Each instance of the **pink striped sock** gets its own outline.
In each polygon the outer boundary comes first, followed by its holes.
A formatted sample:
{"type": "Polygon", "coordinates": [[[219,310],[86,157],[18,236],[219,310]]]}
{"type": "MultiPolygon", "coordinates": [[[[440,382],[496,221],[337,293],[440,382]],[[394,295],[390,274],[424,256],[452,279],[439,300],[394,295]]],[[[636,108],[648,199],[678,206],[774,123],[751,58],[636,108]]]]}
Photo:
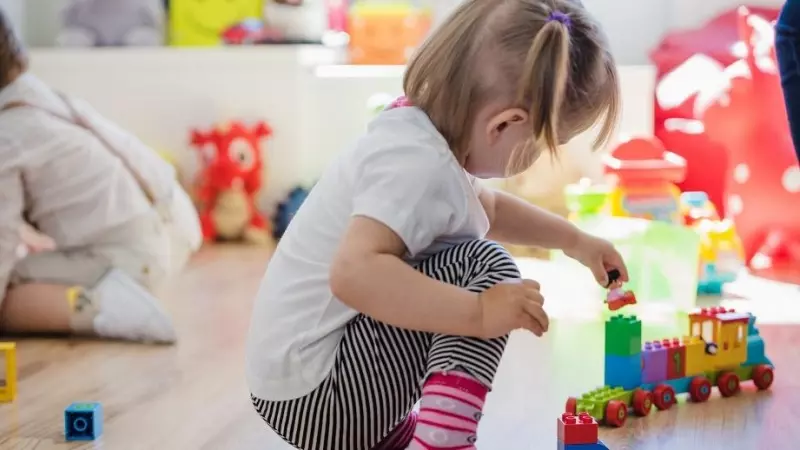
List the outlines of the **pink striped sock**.
{"type": "Polygon", "coordinates": [[[407,450],[474,450],[477,430],[488,388],[471,376],[460,372],[434,374],[424,383],[416,429],[412,441],[407,450]]]}

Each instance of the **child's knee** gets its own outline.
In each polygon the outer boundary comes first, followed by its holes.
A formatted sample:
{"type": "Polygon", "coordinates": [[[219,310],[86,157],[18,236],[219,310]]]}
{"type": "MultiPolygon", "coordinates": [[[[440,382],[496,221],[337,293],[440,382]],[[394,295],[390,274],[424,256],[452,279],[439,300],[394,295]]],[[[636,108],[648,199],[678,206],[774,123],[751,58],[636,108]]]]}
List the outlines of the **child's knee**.
{"type": "Polygon", "coordinates": [[[490,270],[502,273],[504,279],[518,279],[521,275],[518,267],[514,259],[505,247],[494,241],[483,239],[467,242],[466,245],[471,246],[470,257],[474,258],[489,266],[490,270]]]}

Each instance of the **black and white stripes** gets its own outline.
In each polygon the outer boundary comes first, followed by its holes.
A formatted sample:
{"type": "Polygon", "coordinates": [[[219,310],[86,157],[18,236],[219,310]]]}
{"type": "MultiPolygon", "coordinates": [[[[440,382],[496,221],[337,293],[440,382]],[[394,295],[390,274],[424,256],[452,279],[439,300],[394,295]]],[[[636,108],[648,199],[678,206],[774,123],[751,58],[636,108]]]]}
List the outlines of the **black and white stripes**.
{"type": "MultiPolygon", "coordinates": [[[[268,401],[251,396],[254,406],[265,422],[288,442],[301,450],[360,450],[401,448],[405,446],[385,446],[382,442],[396,441],[391,433],[406,417],[420,397],[421,386],[428,374],[459,368],[490,386],[503,353],[507,337],[487,340],[410,331],[386,325],[360,314],[349,324],[340,343],[333,369],[320,386],[304,397],[287,401],[268,401]]],[[[420,263],[417,270],[433,278],[477,292],[483,291],[500,281],[519,278],[519,272],[511,257],[503,247],[491,241],[473,240],[454,246],[420,263]]]]}

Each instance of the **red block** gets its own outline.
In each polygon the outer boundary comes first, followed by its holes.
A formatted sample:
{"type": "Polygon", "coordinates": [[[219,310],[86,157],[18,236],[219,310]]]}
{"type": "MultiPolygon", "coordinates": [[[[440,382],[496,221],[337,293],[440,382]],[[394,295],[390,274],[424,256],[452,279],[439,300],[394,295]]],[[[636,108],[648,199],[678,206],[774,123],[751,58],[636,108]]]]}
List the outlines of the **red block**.
{"type": "Polygon", "coordinates": [[[585,444],[596,444],[599,439],[599,427],[598,422],[587,413],[583,412],[576,415],[568,413],[564,413],[558,420],[558,439],[566,445],[585,444]]]}
{"type": "Polygon", "coordinates": [[[674,379],[686,377],[686,348],[677,337],[671,340],[665,338],[662,342],[662,344],[667,350],[667,379],[674,379]]]}

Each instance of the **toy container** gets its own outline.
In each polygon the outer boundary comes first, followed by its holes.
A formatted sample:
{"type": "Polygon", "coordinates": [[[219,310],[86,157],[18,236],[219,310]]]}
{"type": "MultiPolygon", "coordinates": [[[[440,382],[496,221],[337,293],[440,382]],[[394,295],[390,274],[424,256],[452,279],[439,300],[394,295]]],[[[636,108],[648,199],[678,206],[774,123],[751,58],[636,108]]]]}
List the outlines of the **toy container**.
{"type": "Polygon", "coordinates": [[[350,63],[358,65],[403,65],[426,36],[430,28],[432,17],[431,11],[427,8],[405,3],[389,3],[361,1],[355,3],[350,9],[348,20],[350,63]]]}
{"type": "Polygon", "coordinates": [[[701,220],[712,220],[719,221],[720,217],[714,204],[710,201],[709,196],[704,192],[692,191],[688,191],[681,194],[680,198],[681,206],[681,213],[687,226],[691,226],[701,220]]]}
{"type": "Polygon", "coordinates": [[[679,225],[683,223],[680,200],[680,190],[675,184],[684,178],[686,171],[685,159],[664,149],[663,144],[656,138],[628,140],[619,145],[614,151],[603,158],[605,173],[609,178],[612,186],[608,196],[607,209],[611,216],[640,218],[679,225]]]}
{"type": "Polygon", "coordinates": [[[585,178],[574,184],[567,185],[565,189],[565,199],[567,208],[570,213],[568,218],[572,221],[591,217],[600,214],[607,200],[609,191],[608,187],[603,185],[592,184],[591,179],[585,178]]]}
{"type": "Polygon", "coordinates": [[[721,295],[724,284],[734,281],[741,270],[745,267],[742,243],[736,232],[733,222],[729,220],[716,220],[704,219],[694,223],[692,227],[700,237],[700,248],[698,294],[709,295],[721,295]]]}
{"type": "MultiPolygon", "coordinates": [[[[638,304],[626,307],[626,312],[631,311],[643,316],[661,316],[690,311],[695,307],[697,296],[700,236],[690,228],[669,223],[635,218],[595,216],[574,221],[583,231],[612,241],[627,263],[630,281],[624,286],[636,294],[638,304]]],[[[597,284],[590,271],[558,252],[555,257],[571,273],[570,280],[583,285],[579,290],[588,293],[597,304],[600,313],[607,291],[597,284]]]]}

